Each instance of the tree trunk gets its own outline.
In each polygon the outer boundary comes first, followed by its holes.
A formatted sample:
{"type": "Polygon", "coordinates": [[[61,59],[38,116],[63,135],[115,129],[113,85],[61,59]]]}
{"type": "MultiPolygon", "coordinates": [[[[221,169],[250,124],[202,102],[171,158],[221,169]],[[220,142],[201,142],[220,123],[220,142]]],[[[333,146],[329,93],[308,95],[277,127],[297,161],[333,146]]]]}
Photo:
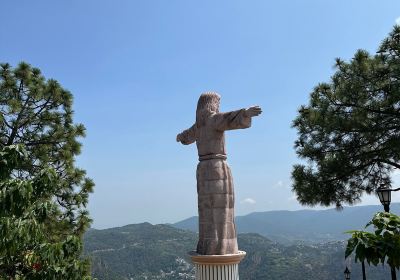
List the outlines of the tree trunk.
{"type": "Polygon", "coordinates": [[[362,270],[363,280],[366,280],[365,263],[366,262],[362,261],[362,270]]]}
{"type": "Polygon", "coordinates": [[[396,272],[395,268],[391,268],[391,274],[392,280],[397,280],[396,273],[396,272]]]}

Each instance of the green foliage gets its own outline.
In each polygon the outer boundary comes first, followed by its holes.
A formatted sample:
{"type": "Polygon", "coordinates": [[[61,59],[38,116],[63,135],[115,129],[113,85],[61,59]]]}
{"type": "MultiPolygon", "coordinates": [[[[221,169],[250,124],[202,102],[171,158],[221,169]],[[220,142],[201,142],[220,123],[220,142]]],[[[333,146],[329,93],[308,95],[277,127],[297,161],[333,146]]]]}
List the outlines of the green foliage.
{"type": "Polygon", "coordinates": [[[352,204],[359,201],[363,193],[371,193],[378,187],[380,183],[391,184],[390,174],[395,169],[400,169],[400,39],[400,26],[395,26],[393,30],[380,46],[379,52],[374,56],[363,50],[359,50],[350,62],[346,62],[336,59],[336,72],[331,79],[331,83],[324,83],[317,85],[311,94],[309,105],[300,107],[299,114],[292,124],[298,131],[299,136],[295,144],[297,154],[302,158],[308,161],[308,165],[298,164],[294,166],[292,173],[294,181],[293,188],[300,203],[308,205],[315,205],[320,204],[326,206],[334,204],[339,208],[344,203],[352,204]]]}
{"type": "Polygon", "coordinates": [[[32,178],[41,173],[43,169],[50,167],[54,169],[58,175],[62,179],[52,191],[54,198],[62,209],[60,215],[50,217],[54,220],[63,220],[64,224],[58,223],[58,227],[53,227],[49,220],[48,229],[53,235],[62,238],[71,233],[81,235],[88,226],[90,221],[86,210],[84,210],[88,202],[88,196],[94,185],[92,181],[85,177],[85,171],[74,167],[74,157],[80,153],[81,145],[76,138],[85,136],[85,129],[83,125],[73,123],[72,97],[71,93],[61,87],[57,81],[52,79],[46,80],[38,68],[34,68],[26,63],[20,63],[14,70],[8,63],[0,64],[0,149],[17,144],[24,144],[28,155],[13,172],[12,178],[32,178]]]}
{"type": "Polygon", "coordinates": [[[380,263],[384,264],[386,263],[393,268],[400,268],[400,217],[394,214],[382,212],[376,213],[371,222],[366,225],[366,227],[373,225],[374,229],[374,232],[357,231],[349,231],[353,235],[348,241],[345,254],[346,258],[355,252],[355,261],[366,261],[370,264],[377,265],[380,263]]]}
{"type": "Polygon", "coordinates": [[[66,234],[63,239],[54,240],[53,236],[47,231],[47,224],[50,219],[54,223],[63,223],[52,219],[61,215],[60,207],[53,199],[54,192],[63,182],[54,169],[44,168],[38,174],[27,179],[21,178],[15,178],[11,176],[15,169],[26,162],[27,153],[21,145],[4,146],[0,151],[0,275],[0,279],[27,279],[31,280],[40,279],[69,279],[73,280],[90,279],[89,264],[87,260],[80,259],[82,248],[82,241],[78,236],[66,234]]]}

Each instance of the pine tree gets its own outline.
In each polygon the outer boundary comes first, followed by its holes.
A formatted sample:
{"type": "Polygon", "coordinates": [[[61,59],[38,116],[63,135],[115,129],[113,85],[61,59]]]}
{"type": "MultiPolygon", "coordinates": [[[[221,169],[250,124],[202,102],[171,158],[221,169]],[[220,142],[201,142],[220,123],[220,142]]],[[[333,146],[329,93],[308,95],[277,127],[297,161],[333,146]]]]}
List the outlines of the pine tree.
{"type": "Polygon", "coordinates": [[[88,259],[81,259],[82,241],[77,235],[66,234],[62,240],[55,239],[49,234],[47,224],[49,220],[60,215],[60,207],[53,198],[55,192],[63,182],[54,169],[43,167],[36,175],[29,178],[15,178],[12,173],[26,163],[29,154],[20,144],[1,147],[0,155],[0,279],[30,280],[57,279],[76,280],[91,279],[88,259]]]}
{"type": "Polygon", "coordinates": [[[292,170],[293,189],[297,196],[299,202],[306,205],[335,205],[340,208],[344,203],[352,204],[359,201],[364,193],[370,194],[381,184],[391,185],[391,171],[400,169],[400,26],[396,26],[386,39],[382,42],[377,54],[372,55],[363,50],[357,51],[353,59],[348,62],[336,59],[336,72],[332,77],[330,83],[320,83],[311,94],[309,105],[300,107],[299,114],[293,124],[299,135],[295,145],[296,151],[300,158],[307,160],[308,164],[296,164],[292,170]]]}
{"type": "Polygon", "coordinates": [[[8,63],[0,64],[0,149],[17,144],[22,144],[26,147],[27,155],[17,169],[13,169],[12,178],[29,179],[41,174],[42,170],[49,167],[53,168],[61,180],[53,192],[53,199],[58,202],[61,212],[48,217],[47,225],[49,232],[53,233],[53,238],[62,238],[70,234],[82,235],[89,224],[90,220],[85,209],[88,202],[88,195],[92,191],[94,184],[85,174],[84,170],[76,168],[74,164],[74,157],[80,153],[81,145],[76,138],[85,136],[85,127],[81,124],[73,124],[72,94],[61,87],[57,81],[52,79],[46,80],[38,68],[34,68],[26,63],[20,63],[14,70],[8,63]]]}

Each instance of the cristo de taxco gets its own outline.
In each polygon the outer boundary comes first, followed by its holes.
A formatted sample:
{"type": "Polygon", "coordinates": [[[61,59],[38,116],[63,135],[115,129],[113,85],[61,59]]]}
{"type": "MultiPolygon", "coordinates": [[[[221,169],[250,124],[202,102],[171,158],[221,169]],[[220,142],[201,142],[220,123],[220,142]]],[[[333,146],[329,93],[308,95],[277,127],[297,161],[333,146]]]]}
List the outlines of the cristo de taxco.
{"type": "Polygon", "coordinates": [[[176,141],[186,145],[196,142],[199,161],[196,172],[198,201],[199,231],[198,241],[196,250],[189,253],[196,270],[196,280],[239,280],[238,266],[242,259],[246,256],[246,252],[239,250],[234,219],[234,187],[232,174],[227,162],[227,155],[225,143],[225,131],[229,130],[250,128],[253,117],[260,115],[262,111],[259,106],[253,106],[246,109],[241,109],[223,113],[219,112],[221,95],[214,92],[204,92],[199,98],[197,106],[195,123],[190,127],[177,135],[176,141]]]}

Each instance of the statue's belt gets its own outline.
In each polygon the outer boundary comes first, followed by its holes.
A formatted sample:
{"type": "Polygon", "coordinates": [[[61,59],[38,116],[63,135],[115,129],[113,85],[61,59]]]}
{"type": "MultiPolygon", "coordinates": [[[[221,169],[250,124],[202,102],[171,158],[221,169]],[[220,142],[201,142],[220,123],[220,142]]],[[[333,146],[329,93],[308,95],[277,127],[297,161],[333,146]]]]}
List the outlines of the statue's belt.
{"type": "Polygon", "coordinates": [[[228,157],[224,154],[209,154],[207,155],[200,155],[199,157],[199,161],[203,161],[207,160],[218,159],[226,160],[227,158],[228,157]]]}

